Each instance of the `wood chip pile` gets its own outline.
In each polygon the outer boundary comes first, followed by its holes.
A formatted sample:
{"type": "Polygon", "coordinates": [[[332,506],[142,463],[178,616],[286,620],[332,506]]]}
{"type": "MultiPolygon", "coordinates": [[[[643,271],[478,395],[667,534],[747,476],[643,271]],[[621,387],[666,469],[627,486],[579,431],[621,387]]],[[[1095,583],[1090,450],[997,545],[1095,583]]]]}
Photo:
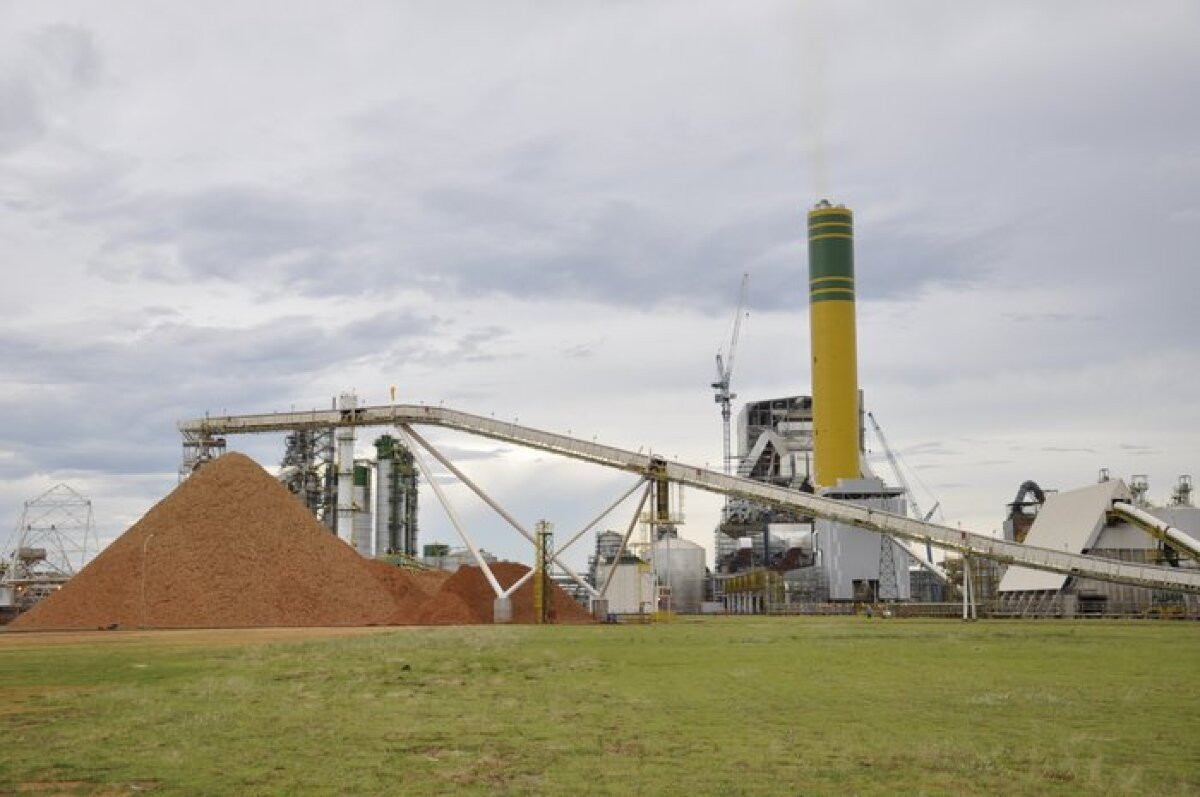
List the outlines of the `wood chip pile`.
{"type": "MultiPolygon", "coordinates": [[[[334,626],[491,623],[494,596],[481,569],[468,566],[453,574],[437,571],[414,573],[364,558],[322,526],[288,490],[249,457],[230,452],[203,467],[163,499],[55,594],[13,622],[10,628],[27,630],[76,628],[334,626]]],[[[551,602],[556,622],[590,622],[588,612],[555,586],[551,602]]],[[[527,583],[513,595],[513,620],[519,623],[533,622],[532,585],[527,583]]],[[[492,565],[498,581],[507,588],[528,570],[515,562],[492,565]]]]}

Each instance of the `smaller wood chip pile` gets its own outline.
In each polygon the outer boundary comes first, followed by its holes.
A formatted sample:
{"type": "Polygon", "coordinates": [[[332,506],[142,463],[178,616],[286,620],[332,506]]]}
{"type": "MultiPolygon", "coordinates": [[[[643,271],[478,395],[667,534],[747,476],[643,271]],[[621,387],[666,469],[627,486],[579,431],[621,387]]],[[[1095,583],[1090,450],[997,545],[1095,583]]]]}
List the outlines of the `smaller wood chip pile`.
{"type": "MultiPolygon", "coordinates": [[[[494,595],[482,570],[468,566],[453,574],[437,571],[413,573],[362,557],[323,526],[274,478],[247,456],[230,452],[202,468],[163,499],[55,594],[10,624],[13,629],[173,627],[333,626],[491,623],[494,595]]],[[[588,612],[555,586],[551,603],[557,622],[590,622],[588,612]]],[[[532,582],[524,584],[513,596],[514,622],[533,622],[532,582]]],[[[505,589],[528,570],[522,564],[500,563],[492,569],[505,589]]]]}

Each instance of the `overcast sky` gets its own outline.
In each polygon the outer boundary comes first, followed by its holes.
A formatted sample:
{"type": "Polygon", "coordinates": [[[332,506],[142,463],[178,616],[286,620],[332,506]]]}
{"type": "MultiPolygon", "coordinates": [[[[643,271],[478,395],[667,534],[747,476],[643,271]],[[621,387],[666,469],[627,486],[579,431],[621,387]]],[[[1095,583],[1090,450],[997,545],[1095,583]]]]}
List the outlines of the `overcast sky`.
{"type": "MultiPolygon", "coordinates": [[[[15,528],[25,500],[63,480],[93,498],[101,537],[117,536],[177,483],[180,418],[324,406],[343,389],[382,404],[395,384],[401,401],[436,403],[720,467],[720,421],[712,396],[713,356],[730,326],[742,272],[750,273],[750,306],[732,380],[741,402],[810,391],[804,212],[824,195],[856,211],[860,376],[867,404],[950,524],[991,532],[1024,479],[1062,490],[1094,482],[1098,468],[1151,477],[1151,498],[1164,502],[1179,474],[1199,471],[1200,129],[1200,2],[500,2],[382,3],[0,2],[0,410],[0,519],[15,528]]],[[[430,435],[523,520],[550,519],[565,536],[617,497],[633,477],[439,432],[430,435]]],[[[513,534],[454,490],[485,548],[524,559],[513,534]]],[[[710,546],[719,500],[688,491],[684,536],[710,546]]],[[[431,493],[423,493],[422,542],[454,539],[431,493]]],[[[278,465],[280,438],[231,439],[266,466],[278,465]]]]}

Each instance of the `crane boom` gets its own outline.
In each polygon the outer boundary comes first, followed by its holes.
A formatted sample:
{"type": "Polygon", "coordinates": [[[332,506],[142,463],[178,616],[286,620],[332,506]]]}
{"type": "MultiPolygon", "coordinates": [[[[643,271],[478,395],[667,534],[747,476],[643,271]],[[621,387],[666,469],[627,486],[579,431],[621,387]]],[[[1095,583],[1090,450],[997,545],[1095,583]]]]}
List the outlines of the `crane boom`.
{"type": "Polygon", "coordinates": [[[892,469],[899,485],[907,496],[912,515],[919,519],[924,517],[917,502],[916,497],[907,480],[904,476],[898,462],[879,425],[872,412],[868,411],[866,415],[892,469]]]}
{"type": "MultiPolygon", "coordinates": [[[[867,411],[866,415],[892,469],[899,485],[903,490],[908,500],[908,505],[913,516],[927,523],[941,503],[937,502],[927,515],[923,515],[918,504],[915,494],[904,475],[897,459],[872,412],[867,411]]],[[[928,561],[932,563],[932,546],[926,541],[926,556],[928,561]]]]}
{"type": "Polygon", "coordinates": [[[738,308],[735,316],[726,365],[725,378],[727,384],[731,378],[734,365],[734,361],[739,340],[742,321],[746,314],[746,309],[748,298],[748,290],[749,274],[743,274],[743,278],[740,286],[738,308]]]}
{"type": "Polygon", "coordinates": [[[723,473],[730,475],[732,461],[730,435],[731,407],[732,401],[736,396],[730,389],[735,354],[739,339],[742,320],[746,314],[749,274],[745,272],[741,282],[738,305],[734,318],[731,336],[728,347],[724,353],[719,349],[716,355],[717,380],[710,385],[716,392],[714,399],[721,407],[723,427],[723,473]]]}

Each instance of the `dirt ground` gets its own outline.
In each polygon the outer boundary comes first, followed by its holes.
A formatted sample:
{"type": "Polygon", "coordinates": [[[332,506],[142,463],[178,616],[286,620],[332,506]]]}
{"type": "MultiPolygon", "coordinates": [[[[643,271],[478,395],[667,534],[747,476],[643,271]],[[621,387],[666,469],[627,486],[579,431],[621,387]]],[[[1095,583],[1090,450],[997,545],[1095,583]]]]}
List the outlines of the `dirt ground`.
{"type": "Polygon", "coordinates": [[[217,629],[124,630],[104,631],[0,631],[0,655],[6,650],[22,648],[109,644],[133,644],[150,642],[156,645],[181,646],[247,645],[354,636],[405,630],[416,631],[415,627],[383,626],[366,627],[296,627],[217,629]]]}

